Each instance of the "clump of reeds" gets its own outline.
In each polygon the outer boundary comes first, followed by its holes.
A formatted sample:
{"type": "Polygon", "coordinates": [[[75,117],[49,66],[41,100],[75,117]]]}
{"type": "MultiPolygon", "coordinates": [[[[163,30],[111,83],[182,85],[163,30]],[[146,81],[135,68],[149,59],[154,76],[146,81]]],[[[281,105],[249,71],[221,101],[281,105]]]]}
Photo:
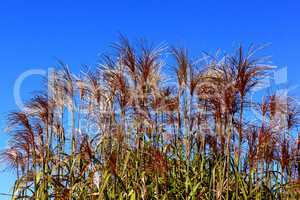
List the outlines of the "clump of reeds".
{"type": "Polygon", "coordinates": [[[191,59],[185,48],[173,48],[169,51],[164,45],[155,48],[150,45],[133,45],[122,36],[120,42],[114,45],[115,53],[105,56],[95,71],[87,68],[78,75],[73,74],[67,65],[60,63],[61,67],[50,74],[47,83],[47,90],[32,98],[26,105],[26,110],[9,113],[7,125],[10,136],[9,147],[2,152],[1,159],[10,168],[16,172],[16,179],[13,189],[12,199],[295,199],[299,198],[300,169],[299,158],[299,143],[296,129],[299,122],[299,110],[296,102],[289,97],[283,98],[277,95],[266,95],[261,102],[251,102],[251,95],[257,85],[270,74],[272,69],[267,65],[263,64],[264,60],[256,56],[256,49],[253,45],[247,50],[241,46],[236,53],[224,55],[221,59],[206,56],[206,62],[200,63],[191,59]],[[175,70],[166,69],[168,65],[174,66],[175,70]],[[173,60],[167,59],[166,54],[173,56],[173,60]],[[251,113],[251,109],[256,110],[256,114],[251,113]],[[261,113],[258,120],[257,113],[261,113]]]}

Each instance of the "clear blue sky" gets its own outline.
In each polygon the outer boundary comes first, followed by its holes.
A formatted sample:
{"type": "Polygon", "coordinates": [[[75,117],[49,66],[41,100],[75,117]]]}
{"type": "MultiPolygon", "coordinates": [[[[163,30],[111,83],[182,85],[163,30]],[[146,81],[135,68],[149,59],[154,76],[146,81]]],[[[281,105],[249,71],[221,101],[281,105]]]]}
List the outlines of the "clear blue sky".
{"type": "MultiPolygon", "coordinates": [[[[203,1],[150,0],[146,1],[129,0],[125,1],[97,1],[53,0],[48,3],[44,1],[21,1],[7,0],[6,2],[2,1],[0,7],[0,68],[1,72],[0,85],[1,98],[0,109],[0,148],[4,148],[8,140],[3,130],[5,126],[5,116],[7,112],[16,108],[13,96],[13,86],[16,79],[21,73],[28,69],[39,68],[45,69],[56,64],[56,58],[62,59],[74,69],[78,68],[82,64],[95,64],[100,53],[109,50],[109,45],[117,39],[119,31],[132,39],[145,38],[156,43],[165,42],[169,44],[177,44],[184,45],[192,51],[195,57],[203,51],[215,52],[218,47],[228,52],[241,43],[247,44],[254,43],[259,44],[272,43],[267,51],[268,55],[272,55],[274,65],[281,67],[288,66],[288,75],[289,85],[295,85],[300,84],[298,76],[300,71],[298,59],[300,58],[300,1],[263,1],[259,0],[245,1],[220,1],[215,0],[203,1]]],[[[40,88],[40,78],[32,77],[26,81],[22,89],[25,99],[31,91],[40,88]]],[[[8,192],[13,180],[13,174],[8,172],[0,173],[0,192],[8,192]]]]}

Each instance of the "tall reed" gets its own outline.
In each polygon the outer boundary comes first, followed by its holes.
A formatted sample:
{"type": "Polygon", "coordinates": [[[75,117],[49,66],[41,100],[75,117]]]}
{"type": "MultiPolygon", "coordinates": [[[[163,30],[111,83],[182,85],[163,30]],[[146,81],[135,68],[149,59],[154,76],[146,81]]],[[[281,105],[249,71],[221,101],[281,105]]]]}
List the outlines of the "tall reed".
{"type": "Polygon", "coordinates": [[[122,36],[119,42],[113,45],[113,53],[105,55],[96,69],[84,68],[79,75],[73,74],[67,65],[61,62],[60,67],[49,74],[46,84],[47,88],[29,101],[23,111],[11,112],[8,117],[7,130],[10,136],[9,147],[1,152],[1,159],[12,170],[16,172],[16,180],[13,188],[12,199],[244,199],[299,199],[300,167],[297,127],[299,123],[299,109],[296,101],[290,97],[284,97],[277,94],[265,95],[260,102],[254,102],[253,92],[273,71],[258,54],[258,48],[251,46],[247,50],[241,45],[234,54],[226,54],[221,58],[205,55],[201,62],[192,59],[184,48],[167,48],[163,44],[157,47],[144,43],[135,45],[122,36]],[[173,59],[169,59],[166,55],[171,55],[173,59]]]}

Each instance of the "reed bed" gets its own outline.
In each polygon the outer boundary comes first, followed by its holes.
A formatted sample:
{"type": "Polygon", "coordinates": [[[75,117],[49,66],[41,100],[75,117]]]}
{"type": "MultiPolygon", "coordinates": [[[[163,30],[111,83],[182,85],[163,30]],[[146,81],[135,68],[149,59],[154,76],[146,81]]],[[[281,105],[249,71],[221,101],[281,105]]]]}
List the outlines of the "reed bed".
{"type": "Polygon", "coordinates": [[[226,54],[221,57],[206,55],[200,60],[192,60],[186,48],[167,48],[163,45],[153,47],[144,43],[133,44],[122,36],[119,41],[113,45],[112,53],[104,55],[95,70],[85,66],[79,74],[72,73],[67,65],[61,62],[59,67],[50,73],[45,83],[45,90],[40,92],[27,102],[25,109],[9,113],[7,119],[7,131],[10,136],[8,148],[2,151],[1,159],[16,175],[15,183],[12,188],[12,199],[129,199],[187,199],[300,199],[300,167],[299,156],[300,144],[298,140],[299,109],[295,98],[266,92],[260,97],[255,97],[255,92],[273,72],[264,57],[259,55],[259,47],[253,46],[246,48],[241,46],[231,54],[226,54]]]}

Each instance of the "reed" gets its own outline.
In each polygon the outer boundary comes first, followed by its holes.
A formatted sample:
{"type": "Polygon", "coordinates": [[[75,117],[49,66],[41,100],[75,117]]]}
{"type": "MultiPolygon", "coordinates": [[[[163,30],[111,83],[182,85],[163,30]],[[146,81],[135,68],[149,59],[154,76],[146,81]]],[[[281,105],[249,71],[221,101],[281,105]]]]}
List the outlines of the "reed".
{"type": "Polygon", "coordinates": [[[16,178],[11,199],[187,199],[298,199],[300,195],[299,190],[300,176],[298,127],[299,121],[299,108],[296,101],[290,97],[283,98],[277,94],[265,95],[259,103],[250,98],[255,89],[272,71],[263,58],[258,56],[257,47],[251,46],[247,50],[241,45],[234,54],[227,54],[220,58],[206,55],[206,62],[195,62],[184,48],[167,48],[163,46],[154,47],[145,43],[134,45],[121,35],[120,41],[113,45],[113,53],[105,55],[96,69],[83,68],[80,74],[73,74],[67,65],[60,62],[60,67],[51,73],[46,83],[47,88],[27,102],[25,110],[9,113],[7,120],[7,131],[10,136],[9,147],[1,152],[1,161],[6,163],[9,169],[15,171],[16,178]],[[171,55],[173,59],[169,59],[166,55],[171,55]],[[262,118],[256,118],[258,112],[262,118]],[[250,112],[255,109],[256,115],[250,112]],[[173,66],[172,71],[167,66],[173,66]]]}

